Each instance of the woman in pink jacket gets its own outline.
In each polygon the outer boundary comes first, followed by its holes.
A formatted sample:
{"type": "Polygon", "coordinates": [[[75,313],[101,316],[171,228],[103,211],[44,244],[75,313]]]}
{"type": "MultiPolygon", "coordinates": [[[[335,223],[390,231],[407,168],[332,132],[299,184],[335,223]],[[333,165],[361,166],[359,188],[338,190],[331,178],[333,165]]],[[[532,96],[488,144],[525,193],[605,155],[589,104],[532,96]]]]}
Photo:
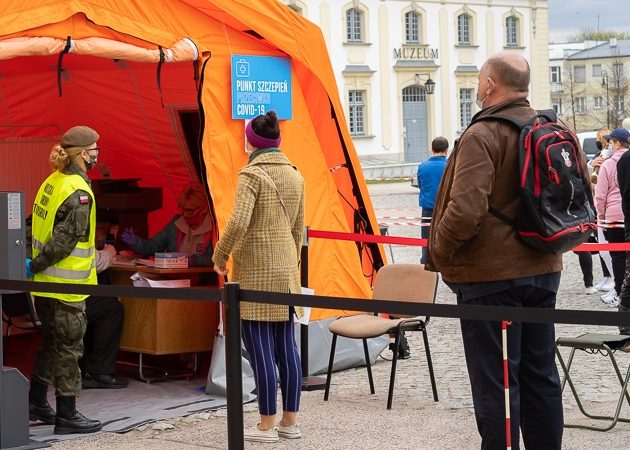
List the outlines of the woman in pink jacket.
{"type": "MultiPolygon", "coordinates": [[[[598,215],[598,224],[603,228],[606,239],[611,243],[619,243],[624,242],[624,216],[622,211],[621,196],[617,180],[617,163],[622,155],[629,147],[628,139],[630,138],[630,133],[625,128],[618,128],[603,137],[609,140],[609,149],[613,151],[612,156],[603,162],[599,170],[598,180],[595,190],[595,202],[598,215]]],[[[618,296],[620,292],[625,270],[625,252],[611,252],[615,286],[614,291],[601,296],[602,301],[611,306],[617,306],[619,300],[618,296]]]]}

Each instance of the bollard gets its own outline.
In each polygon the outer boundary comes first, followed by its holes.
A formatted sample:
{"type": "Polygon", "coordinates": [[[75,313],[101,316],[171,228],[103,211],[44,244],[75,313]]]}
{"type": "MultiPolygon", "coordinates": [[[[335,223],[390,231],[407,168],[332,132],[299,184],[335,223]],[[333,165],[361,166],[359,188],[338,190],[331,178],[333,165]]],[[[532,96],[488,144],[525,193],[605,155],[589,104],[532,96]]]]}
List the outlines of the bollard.
{"type": "MultiPolygon", "coordinates": [[[[309,353],[308,349],[309,343],[309,329],[308,325],[300,324],[300,353],[302,372],[302,391],[320,390],[325,388],[325,379],[321,377],[309,376],[309,353]]],[[[306,226],[305,229],[303,244],[301,250],[300,266],[301,286],[308,287],[308,261],[309,239],[308,235],[310,227],[306,226]]]]}
{"type": "Polygon", "coordinates": [[[223,300],[226,310],[225,332],[226,342],[226,357],[227,405],[228,449],[233,450],[240,450],[244,448],[244,441],[243,430],[244,426],[243,415],[241,346],[239,283],[230,282],[225,284],[223,292],[223,300]]]}

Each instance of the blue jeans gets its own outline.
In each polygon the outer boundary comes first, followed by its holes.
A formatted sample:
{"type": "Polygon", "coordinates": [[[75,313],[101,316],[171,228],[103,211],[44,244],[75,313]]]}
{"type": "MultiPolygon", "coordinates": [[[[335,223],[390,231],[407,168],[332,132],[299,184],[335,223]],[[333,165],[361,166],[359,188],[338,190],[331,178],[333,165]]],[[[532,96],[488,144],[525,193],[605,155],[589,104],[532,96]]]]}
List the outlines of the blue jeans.
{"type": "MultiPolygon", "coordinates": [[[[433,211],[433,208],[430,209],[426,208],[422,208],[421,213],[422,220],[422,224],[430,223],[433,211]]],[[[429,238],[430,226],[421,226],[421,237],[425,239],[429,238]]],[[[426,264],[427,261],[428,247],[422,247],[421,264],[426,264]]]]}
{"type": "MultiPolygon", "coordinates": [[[[553,324],[525,323],[513,322],[508,328],[507,338],[509,369],[509,381],[512,449],[519,450],[519,427],[522,431],[525,448],[538,450],[561,449],[563,429],[563,413],[560,381],[555,360],[555,333],[553,324]]],[[[461,320],[462,337],[472,392],[477,427],[482,439],[482,450],[506,449],[505,425],[505,395],[504,391],[501,323],[496,321],[461,320]]],[[[555,308],[556,293],[527,284],[496,293],[464,301],[458,295],[458,304],[555,308]]]]}

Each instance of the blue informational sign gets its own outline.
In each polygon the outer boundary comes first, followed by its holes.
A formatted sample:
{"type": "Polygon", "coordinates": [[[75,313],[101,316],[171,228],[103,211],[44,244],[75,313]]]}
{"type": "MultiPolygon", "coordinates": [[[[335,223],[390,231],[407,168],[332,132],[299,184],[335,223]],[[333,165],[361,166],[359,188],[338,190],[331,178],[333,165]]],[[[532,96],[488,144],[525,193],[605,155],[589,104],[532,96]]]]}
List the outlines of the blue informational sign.
{"type": "Polygon", "coordinates": [[[271,110],[275,111],[279,119],[292,119],[292,96],[291,67],[289,58],[262,56],[232,55],[232,119],[250,119],[271,110]]]}

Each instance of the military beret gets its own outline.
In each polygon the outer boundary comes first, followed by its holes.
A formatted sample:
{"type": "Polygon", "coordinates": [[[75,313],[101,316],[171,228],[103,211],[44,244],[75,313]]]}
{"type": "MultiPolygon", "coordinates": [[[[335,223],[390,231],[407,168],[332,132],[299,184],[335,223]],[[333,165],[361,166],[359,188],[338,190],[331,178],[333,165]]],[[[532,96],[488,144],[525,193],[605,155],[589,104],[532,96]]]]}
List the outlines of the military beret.
{"type": "Polygon", "coordinates": [[[78,147],[86,147],[95,143],[100,137],[98,133],[90,127],[84,126],[75,126],[66,131],[61,138],[61,145],[63,148],[78,147]]]}

